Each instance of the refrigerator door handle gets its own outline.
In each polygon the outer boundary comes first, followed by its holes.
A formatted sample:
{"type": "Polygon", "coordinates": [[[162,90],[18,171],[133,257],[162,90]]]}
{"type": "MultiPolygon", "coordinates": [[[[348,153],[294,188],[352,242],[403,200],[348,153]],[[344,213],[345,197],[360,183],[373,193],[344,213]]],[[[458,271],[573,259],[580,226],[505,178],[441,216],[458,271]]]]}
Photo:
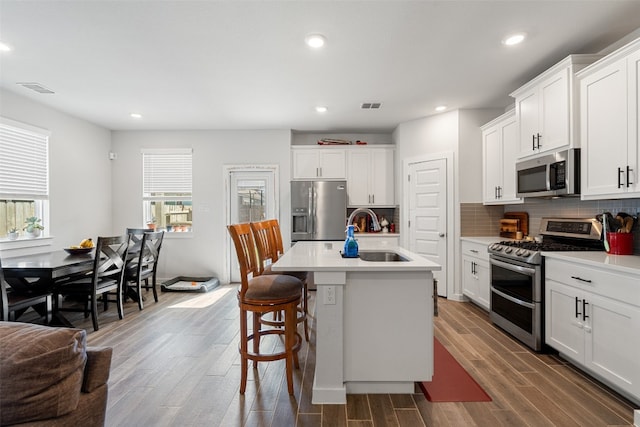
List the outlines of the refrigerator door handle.
{"type": "Polygon", "coordinates": [[[315,211],[314,194],[314,190],[311,185],[308,190],[308,212],[309,217],[307,233],[312,234],[314,233],[315,225],[315,211]]]}

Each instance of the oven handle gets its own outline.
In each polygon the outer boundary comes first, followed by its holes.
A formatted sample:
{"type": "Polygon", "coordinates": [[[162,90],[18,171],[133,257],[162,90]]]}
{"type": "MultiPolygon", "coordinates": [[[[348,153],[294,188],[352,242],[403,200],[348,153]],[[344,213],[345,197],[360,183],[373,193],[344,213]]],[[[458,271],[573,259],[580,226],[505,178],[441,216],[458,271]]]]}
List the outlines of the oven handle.
{"type": "Polygon", "coordinates": [[[495,258],[491,257],[490,259],[490,263],[504,268],[510,270],[520,272],[529,276],[533,277],[536,273],[535,268],[526,267],[514,264],[501,261],[495,258]]]}
{"type": "Polygon", "coordinates": [[[514,303],[528,308],[532,309],[536,308],[534,304],[523,301],[506,294],[498,290],[492,286],[491,288],[491,292],[495,293],[500,296],[514,303]]]}

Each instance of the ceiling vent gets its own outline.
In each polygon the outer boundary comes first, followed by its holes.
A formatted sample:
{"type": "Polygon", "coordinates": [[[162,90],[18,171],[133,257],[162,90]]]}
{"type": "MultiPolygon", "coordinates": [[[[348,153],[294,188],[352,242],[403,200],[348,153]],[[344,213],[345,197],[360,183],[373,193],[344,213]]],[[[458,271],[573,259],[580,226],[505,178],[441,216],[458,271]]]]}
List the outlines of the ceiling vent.
{"type": "Polygon", "coordinates": [[[378,109],[381,107],[381,103],[377,102],[378,103],[362,103],[361,105],[361,109],[378,109]]]}
{"type": "Polygon", "coordinates": [[[18,82],[17,84],[22,86],[28,89],[30,89],[39,93],[46,94],[54,94],[55,92],[49,89],[38,83],[32,82],[18,82]]]}

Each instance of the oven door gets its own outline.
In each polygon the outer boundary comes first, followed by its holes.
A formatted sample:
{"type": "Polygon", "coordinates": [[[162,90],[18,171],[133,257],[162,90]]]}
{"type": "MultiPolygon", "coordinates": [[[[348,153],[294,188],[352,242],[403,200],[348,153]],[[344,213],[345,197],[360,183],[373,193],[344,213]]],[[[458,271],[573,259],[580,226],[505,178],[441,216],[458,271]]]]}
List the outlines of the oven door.
{"type": "Polygon", "coordinates": [[[535,350],[540,350],[542,337],[541,270],[540,266],[503,259],[491,254],[490,259],[491,293],[490,298],[490,318],[493,323],[499,326],[535,350]]]}

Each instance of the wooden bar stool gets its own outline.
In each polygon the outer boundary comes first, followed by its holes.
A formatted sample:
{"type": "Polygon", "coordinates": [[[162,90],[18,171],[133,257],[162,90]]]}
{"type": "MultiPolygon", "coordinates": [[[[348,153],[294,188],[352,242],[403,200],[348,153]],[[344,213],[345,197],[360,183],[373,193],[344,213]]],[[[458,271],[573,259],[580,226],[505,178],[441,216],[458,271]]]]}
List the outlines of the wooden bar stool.
{"type": "Polygon", "coordinates": [[[286,374],[289,394],[293,395],[293,367],[299,367],[298,352],[302,340],[296,329],[297,308],[301,298],[302,282],[295,277],[284,275],[261,275],[257,255],[257,250],[250,224],[232,224],[227,227],[235,246],[240,269],[241,283],[237,294],[240,311],[240,340],[239,349],[241,357],[241,379],[240,394],[244,394],[246,389],[248,361],[253,360],[255,370],[259,361],[271,361],[285,359],[286,363],[286,374]],[[260,347],[260,337],[274,334],[284,336],[285,351],[271,353],[262,353],[260,347]],[[261,329],[261,314],[283,310],[285,314],[284,328],[270,329],[261,329]],[[253,332],[249,335],[247,317],[249,311],[253,316],[253,332]],[[249,341],[253,342],[253,351],[249,351],[249,341]]]}
{"type": "MultiPolygon", "coordinates": [[[[277,220],[276,219],[250,223],[253,232],[258,254],[259,269],[261,275],[286,275],[295,277],[301,281],[303,286],[303,293],[300,306],[298,308],[297,323],[303,323],[305,339],[309,342],[307,303],[307,272],[300,272],[296,271],[286,272],[274,272],[271,268],[272,263],[276,262],[279,257],[277,240],[280,236],[280,246],[282,246],[282,242],[279,231],[279,225],[277,229],[278,238],[274,226],[274,221],[277,226],[277,220]]],[[[261,319],[262,323],[271,326],[281,327],[284,323],[278,313],[274,313],[274,320],[261,319]]]]}

